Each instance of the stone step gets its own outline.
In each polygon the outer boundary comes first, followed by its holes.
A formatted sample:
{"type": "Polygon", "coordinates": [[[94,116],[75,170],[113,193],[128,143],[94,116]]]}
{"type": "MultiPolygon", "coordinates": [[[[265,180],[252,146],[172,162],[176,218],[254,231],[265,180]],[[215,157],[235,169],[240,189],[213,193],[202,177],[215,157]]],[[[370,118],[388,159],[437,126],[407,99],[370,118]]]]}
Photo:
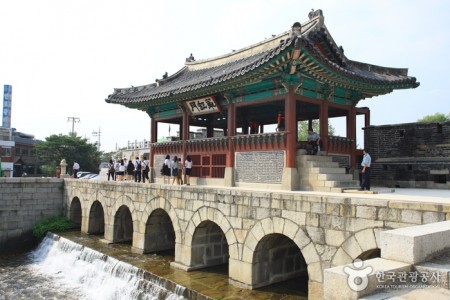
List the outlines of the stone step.
{"type": "Polygon", "coordinates": [[[339,164],[337,162],[327,161],[307,161],[305,162],[301,162],[299,163],[299,167],[304,167],[308,168],[315,167],[326,167],[335,168],[339,168],[339,164]]]}
{"type": "Polygon", "coordinates": [[[304,179],[313,180],[321,180],[342,181],[347,181],[354,180],[352,175],[350,174],[330,174],[312,173],[308,173],[304,175],[306,176],[301,177],[304,179]]]}
{"type": "Polygon", "coordinates": [[[319,167],[314,167],[312,168],[301,168],[297,171],[299,171],[301,175],[305,175],[311,173],[330,174],[346,174],[346,170],[343,168],[339,168],[319,167]]]}
{"type": "Polygon", "coordinates": [[[350,174],[322,174],[312,173],[314,174],[310,174],[310,176],[318,177],[314,179],[323,180],[332,180],[336,181],[341,180],[346,181],[353,180],[353,176],[350,174]]]}
{"type": "Polygon", "coordinates": [[[296,161],[299,163],[304,163],[310,161],[323,161],[332,162],[332,157],[328,156],[312,155],[302,155],[296,157],[296,161]]]}
{"type": "Polygon", "coordinates": [[[427,262],[429,263],[424,263],[414,266],[414,268],[418,273],[422,275],[422,278],[426,278],[426,284],[436,287],[444,288],[445,289],[450,290],[449,284],[450,275],[449,277],[450,270],[450,266],[447,262],[447,265],[440,264],[436,264],[432,262],[427,262]]]}
{"type": "Polygon", "coordinates": [[[351,187],[358,187],[358,181],[354,180],[349,180],[351,181],[325,181],[325,186],[334,187],[346,188],[351,187]]]}

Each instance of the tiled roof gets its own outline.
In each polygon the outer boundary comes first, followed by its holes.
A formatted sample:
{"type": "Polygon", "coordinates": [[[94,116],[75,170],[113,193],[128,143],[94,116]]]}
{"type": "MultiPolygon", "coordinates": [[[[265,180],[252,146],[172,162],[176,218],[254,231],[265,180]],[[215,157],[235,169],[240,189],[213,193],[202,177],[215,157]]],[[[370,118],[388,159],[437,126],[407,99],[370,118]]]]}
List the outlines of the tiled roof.
{"type": "Polygon", "coordinates": [[[146,102],[150,105],[155,105],[177,101],[182,94],[187,94],[213,86],[217,86],[231,81],[243,79],[253,71],[268,65],[275,56],[297,49],[303,49],[302,54],[294,65],[299,64],[303,71],[308,72],[322,80],[345,85],[361,86],[363,88],[384,85],[386,90],[391,90],[397,88],[413,88],[419,85],[414,77],[407,77],[407,69],[396,69],[376,66],[349,60],[344,56],[342,48],[337,46],[323,23],[322,11],[310,12],[310,20],[302,25],[301,34],[295,35],[288,31],[272,38],[246,48],[223,56],[211,59],[191,62],[186,62],[185,67],[170,77],[160,80],[155,83],[143,86],[118,89],[114,89],[114,93],[108,96],[106,102],[127,105],[138,105],[146,102]],[[307,64],[303,63],[302,59],[310,62],[313,58],[315,69],[308,69],[307,64]]]}

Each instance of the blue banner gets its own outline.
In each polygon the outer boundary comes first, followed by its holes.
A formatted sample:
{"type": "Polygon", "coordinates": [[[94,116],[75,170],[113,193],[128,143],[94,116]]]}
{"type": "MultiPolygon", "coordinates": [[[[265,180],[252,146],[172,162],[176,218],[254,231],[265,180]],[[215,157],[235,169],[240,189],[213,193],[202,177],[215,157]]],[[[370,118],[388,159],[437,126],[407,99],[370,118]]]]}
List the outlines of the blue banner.
{"type": "Polygon", "coordinates": [[[10,85],[4,85],[3,104],[2,123],[2,127],[11,128],[11,116],[12,96],[12,86],[10,85]]]}

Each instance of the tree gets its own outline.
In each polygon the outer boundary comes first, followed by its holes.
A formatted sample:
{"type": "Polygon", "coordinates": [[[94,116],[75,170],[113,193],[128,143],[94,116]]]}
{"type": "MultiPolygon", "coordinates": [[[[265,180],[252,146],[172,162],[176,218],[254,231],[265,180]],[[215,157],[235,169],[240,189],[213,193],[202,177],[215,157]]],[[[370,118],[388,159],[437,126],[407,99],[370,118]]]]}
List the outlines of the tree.
{"type": "Polygon", "coordinates": [[[437,122],[441,123],[450,121],[450,114],[449,112],[446,116],[444,113],[436,113],[433,115],[427,115],[417,121],[426,123],[437,122]]]}
{"type": "MultiPolygon", "coordinates": [[[[298,140],[303,141],[307,140],[308,130],[308,121],[301,121],[299,122],[298,123],[298,140]]],[[[319,133],[319,120],[313,120],[312,123],[312,128],[314,132],[319,133]]],[[[333,126],[329,124],[328,125],[328,136],[333,136],[335,132],[335,130],[333,126]]]]}
{"type": "Polygon", "coordinates": [[[52,135],[46,138],[45,141],[41,141],[36,144],[36,153],[39,160],[42,165],[42,169],[46,171],[49,174],[55,173],[56,168],[60,163],[62,159],[65,159],[68,165],[69,170],[72,166],[74,161],[77,161],[80,165],[80,170],[92,172],[96,173],[99,172],[100,157],[101,153],[97,149],[95,144],[88,143],[87,139],[76,136],[69,136],[59,134],[61,135],[52,135]]]}

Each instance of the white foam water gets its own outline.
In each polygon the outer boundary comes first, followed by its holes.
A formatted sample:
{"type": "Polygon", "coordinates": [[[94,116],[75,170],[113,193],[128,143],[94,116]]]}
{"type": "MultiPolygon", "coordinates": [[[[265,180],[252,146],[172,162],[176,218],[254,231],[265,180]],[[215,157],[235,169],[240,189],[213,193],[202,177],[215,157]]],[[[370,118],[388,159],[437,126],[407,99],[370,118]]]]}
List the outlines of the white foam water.
{"type": "Polygon", "coordinates": [[[48,234],[41,243],[37,249],[30,254],[34,269],[38,272],[57,279],[63,285],[84,295],[84,299],[107,300],[120,300],[131,299],[154,300],[158,299],[177,300],[183,299],[184,287],[175,284],[174,291],[168,291],[164,286],[167,282],[127,263],[122,262],[116,259],[53,234],[48,234]]]}

